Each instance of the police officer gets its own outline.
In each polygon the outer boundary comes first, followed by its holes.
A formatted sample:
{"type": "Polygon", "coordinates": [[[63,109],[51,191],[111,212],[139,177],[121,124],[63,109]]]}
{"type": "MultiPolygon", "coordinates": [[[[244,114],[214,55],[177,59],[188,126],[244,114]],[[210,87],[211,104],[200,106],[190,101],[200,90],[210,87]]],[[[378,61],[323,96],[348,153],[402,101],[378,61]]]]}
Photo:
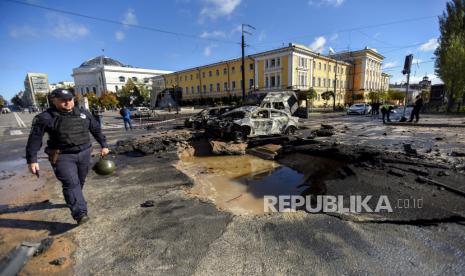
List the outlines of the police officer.
{"type": "Polygon", "coordinates": [[[394,108],[393,107],[393,106],[387,103],[386,103],[382,106],[381,110],[382,114],[382,119],[383,123],[386,123],[386,116],[387,118],[387,122],[391,122],[390,118],[390,114],[394,108]]]}
{"type": "Polygon", "coordinates": [[[61,181],[64,197],[74,219],[75,219],[79,225],[89,220],[87,213],[87,205],[82,192],[86,177],[90,168],[91,148],[90,132],[101,146],[101,155],[105,157],[109,152],[105,137],[101,131],[100,125],[88,111],[80,110],[74,106],[74,98],[71,91],[64,89],[56,89],[49,95],[53,106],[35,117],[33,121],[26,148],[26,157],[29,169],[31,173],[39,175],[39,165],[37,161],[37,154],[41,147],[44,133],[48,133],[49,137],[45,151],[48,155],[53,169],[57,179],[61,181]]]}

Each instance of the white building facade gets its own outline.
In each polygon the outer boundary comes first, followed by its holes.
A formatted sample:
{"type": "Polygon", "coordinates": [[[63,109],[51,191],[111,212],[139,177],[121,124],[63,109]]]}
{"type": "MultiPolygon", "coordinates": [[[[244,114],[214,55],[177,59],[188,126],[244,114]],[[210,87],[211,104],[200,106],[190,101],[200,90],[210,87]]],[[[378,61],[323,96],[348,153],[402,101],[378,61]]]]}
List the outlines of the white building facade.
{"type": "Polygon", "coordinates": [[[152,78],[164,74],[171,73],[171,71],[157,70],[137,68],[125,65],[120,62],[105,56],[100,56],[84,62],[80,67],[73,69],[73,75],[75,86],[75,92],[79,94],[84,94],[92,92],[99,96],[106,92],[116,92],[122,88],[130,78],[135,84],[144,85],[147,89],[151,90],[152,86],[152,78]]]}

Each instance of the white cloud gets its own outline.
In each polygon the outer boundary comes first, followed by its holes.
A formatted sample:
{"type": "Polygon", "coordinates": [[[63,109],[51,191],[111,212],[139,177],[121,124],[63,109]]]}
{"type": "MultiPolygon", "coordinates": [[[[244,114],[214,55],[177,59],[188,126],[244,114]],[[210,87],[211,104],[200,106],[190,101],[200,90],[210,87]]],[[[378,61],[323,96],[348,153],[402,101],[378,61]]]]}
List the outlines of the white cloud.
{"type": "Polygon", "coordinates": [[[211,44],[207,46],[204,49],[203,54],[208,57],[212,55],[213,48],[215,48],[218,46],[215,44],[211,44]]]}
{"type": "Polygon", "coordinates": [[[117,31],[116,30],[115,35],[116,40],[120,41],[124,40],[125,36],[125,33],[122,31],[117,31]]]}
{"type": "Polygon", "coordinates": [[[324,50],[326,42],[326,38],[323,36],[322,36],[315,38],[315,39],[309,46],[313,51],[321,53],[324,50]]]}
{"type": "Polygon", "coordinates": [[[75,40],[87,36],[89,32],[88,28],[83,25],[74,22],[70,19],[66,17],[51,13],[47,15],[49,22],[53,27],[49,31],[51,35],[57,38],[64,39],[75,40]]]}
{"type": "Polygon", "coordinates": [[[129,8],[124,15],[124,17],[122,21],[123,24],[128,25],[136,25],[138,24],[138,20],[136,15],[134,9],[129,8]]]}
{"type": "Polygon", "coordinates": [[[332,35],[330,39],[330,41],[333,41],[337,39],[339,35],[336,33],[332,35]]]}
{"type": "Polygon", "coordinates": [[[309,5],[314,6],[329,6],[338,7],[343,4],[345,0],[309,0],[308,3],[309,5]]]}
{"type": "Polygon", "coordinates": [[[262,42],[265,38],[266,40],[266,33],[263,31],[261,31],[257,39],[259,43],[260,42],[262,42]]]}
{"type": "Polygon", "coordinates": [[[420,46],[419,49],[421,51],[427,52],[432,51],[436,49],[438,45],[437,39],[435,38],[431,38],[425,43],[420,46]]]}
{"type": "Polygon", "coordinates": [[[391,61],[393,62],[388,62],[383,64],[382,67],[384,69],[386,69],[398,66],[398,61],[391,61]]]}
{"type": "Polygon", "coordinates": [[[227,16],[231,15],[241,2],[241,0],[204,0],[204,7],[201,9],[200,14],[201,20],[202,20],[207,17],[212,18],[210,19],[215,19],[222,16],[227,16]]]}
{"type": "Polygon", "coordinates": [[[215,31],[209,32],[205,31],[199,36],[202,38],[218,38],[218,37],[222,38],[226,37],[226,34],[224,32],[220,31],[215,31]]]}
{"type": "Polygon", "coordinates": [[[32,37],[38,37],[38,31],[34,28],[30,26],[26,25],[23,26],[10,28],[9,35],[13,38],[32,37]]]}

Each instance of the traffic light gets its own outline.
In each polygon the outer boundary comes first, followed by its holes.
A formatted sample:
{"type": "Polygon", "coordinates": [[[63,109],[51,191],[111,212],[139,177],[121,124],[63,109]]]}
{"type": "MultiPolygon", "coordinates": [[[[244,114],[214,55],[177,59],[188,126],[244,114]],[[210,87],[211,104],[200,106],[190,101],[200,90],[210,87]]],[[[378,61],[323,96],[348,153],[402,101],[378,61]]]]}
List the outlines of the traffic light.
{"type": "Polygon", "coordinates": [[[404,68],[402,72],[405,76],[405,74],[409,74],[410,72],[412,62],[413,58],[413,55],[412,54],[405,56],[404,68]]]}

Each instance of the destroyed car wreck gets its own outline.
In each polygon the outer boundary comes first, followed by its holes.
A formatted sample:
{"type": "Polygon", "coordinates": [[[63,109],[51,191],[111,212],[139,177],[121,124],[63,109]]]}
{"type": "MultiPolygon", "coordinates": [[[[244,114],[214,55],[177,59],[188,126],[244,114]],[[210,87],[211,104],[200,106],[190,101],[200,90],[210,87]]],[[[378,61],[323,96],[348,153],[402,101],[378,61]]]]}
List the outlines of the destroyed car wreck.
{"type": "Polygon", "coordinates": [[[234,109],[234,107],[232,106],[220,106],[216,107],[213,107],[204,109],[195,115],[185,119],[184,125],[185,127],[199,129],[204,128],[208,120],[214,119],[221,115],[234,109]]]}
{"type": "Polygon", "coordinates": [[[209,120],[205,128],[205,134],[209,137],[219,139],[227,140],[242,141],[248,138],[266,136],[285,134],[293,134],[298,128],[299,122],[297,117],[293,117],[288,113],[281,110],[270,108],[264,108],[252,106],[245,106],[226,113],[216,119],[209,120]]]}

